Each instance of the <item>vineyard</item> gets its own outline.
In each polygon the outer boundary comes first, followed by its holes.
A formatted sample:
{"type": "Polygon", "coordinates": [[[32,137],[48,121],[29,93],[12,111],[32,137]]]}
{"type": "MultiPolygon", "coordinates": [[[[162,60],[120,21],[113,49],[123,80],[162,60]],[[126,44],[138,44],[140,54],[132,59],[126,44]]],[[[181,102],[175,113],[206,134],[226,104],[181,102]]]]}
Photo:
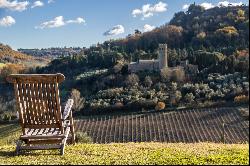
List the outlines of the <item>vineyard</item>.
{"type": "Polygon", "coordinates": [[[119,143],[132,142],[148,142],[152,141],[159,142],[169,142],[174,143],[181,142],[185,143],[202,142],[211,142],[238,143],[249,142],[249,120],[246,120],[241,116],[240,111],[241,107],[230,108],[229,106],[224,108],[210,108],[186,110],[181,110],[169,112],[165,111],[161,112],[155,112],[138,114],[134,113],[123,115],[90,116],[77,120],[76,121],[76,130],[79,131],[85,132],[92,138],[94,143],[108,143],[115,142],[119,143]]]}

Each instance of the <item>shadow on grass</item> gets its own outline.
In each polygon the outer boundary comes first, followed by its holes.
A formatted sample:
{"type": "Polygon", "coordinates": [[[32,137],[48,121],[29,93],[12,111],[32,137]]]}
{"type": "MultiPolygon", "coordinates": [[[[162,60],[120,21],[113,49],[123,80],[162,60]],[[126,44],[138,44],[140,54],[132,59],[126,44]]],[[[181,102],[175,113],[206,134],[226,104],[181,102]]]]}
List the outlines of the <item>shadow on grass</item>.
{"type": "Polygon", "coordinates": [[[10,124],[6,125],[2,125],[0,129],[0,139],[2,139],[12,135],[17,132],[21,129],[19,125],[17,124],[10,124]]]}
{"type": "Polygon", "coordinates": [[[0,157],[15,157],[20,156],[18,157],[34,156],[38,156],[36,157],[41,156],[61,156],[59,151],[54,150],[54,151],[51,150],[50,152],[38,151],[26,151],[24,150],[18,153],[20,154],[18,155],[17,156],[15,151],[0,151],[0,157]]]}
{"type": "Polygon", "coordinates": [[[3,157],[14,157],[15,156],[15,152],[13,151],[0,151],[0,156],[3,157]]]}

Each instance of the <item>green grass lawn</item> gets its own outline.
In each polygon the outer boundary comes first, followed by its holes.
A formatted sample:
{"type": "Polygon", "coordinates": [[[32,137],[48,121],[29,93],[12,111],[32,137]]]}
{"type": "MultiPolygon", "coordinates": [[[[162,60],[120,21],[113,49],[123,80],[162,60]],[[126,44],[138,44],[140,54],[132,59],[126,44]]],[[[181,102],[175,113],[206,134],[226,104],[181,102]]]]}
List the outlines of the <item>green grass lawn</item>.
{"type": "Polygon", "coordinates": [[[59,155],[59,150],[35,151],[26,152],[19,156],[14,156],[15,147],[12,141],[18,137],[20,130],[19,126],[10,124],[8,125],[0,125],[0,165],[9,164],[106,164],[110,165],[115,164],[222,164],[226,165],[233,164],[249,164],[249,144],[226,144],[204,143],[185,144],[183,143],[125,143],[120,144],[116,143],[110,144],[78,144],[66,146],[64,157],[59,155]]]}
{"type": "Polygon", "coordinates": [[[0,69],[4,67],[6,65],[4,63],[0,63],[0,69]]]}

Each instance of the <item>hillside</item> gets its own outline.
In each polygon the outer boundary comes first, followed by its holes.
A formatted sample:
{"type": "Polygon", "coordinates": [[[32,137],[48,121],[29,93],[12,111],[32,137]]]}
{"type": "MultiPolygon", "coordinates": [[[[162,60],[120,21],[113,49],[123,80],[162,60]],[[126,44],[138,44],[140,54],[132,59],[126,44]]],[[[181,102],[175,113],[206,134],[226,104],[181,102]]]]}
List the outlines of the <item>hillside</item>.
{"type": "Polygon", "coordinates": [[[10,63],[16,63],[22,61],[34,59],[33,57],[23,54],[14,50],[10,47],[7,45],[0,44],[0,58],[1,62],[10,63]]]}
{"type": "Polygon", "coordinates": [[[152,31],[143,33],[137,30],[126,38],[122,39],[107,41],[92,47],[74,56],[55,59],[47,66],[38,70],[37,73],[54,73],[58,72],[62,73],[66,76],[66,80],[63,84],[62,89],[63,89],[62,98],[69,96],[72,89],[77,89],[85,100],[84,110],[102,109],[112,109],[117,104],[122,105],[124,109],[147,108],[154,108],[156,102],[161,101],[173,106],[186,106],[190,104],[190,107],[208,105],[212,105],[217,102],[221,105],[228,102],[236,102],[238,97],[247,99],[249,92],[249,39],[248,35],[249,31],[249,11],[248,6],[217,7],[206,10],[200,6],[192,4],[186,12],[183,11],[176,13],[169,23],[157,28],[152,31]],[[146,70],[132,74],[128,69],[128,65],[131,61],[135,62],[144,59],[157,59],[158,55],[158,48],[160,43],[167,43],[168,67],[175,67],[188,61],[190,67],[197,64],[199,72],[192,70],[185,72],[193,75],[187,79],[181,71],[176,72],[172,77],[167,70],[164,72],[146,70]],[[173,93],[174,99],[170,102],[170,97],[173,93]]]}
{"type": "MultiPolygon", "coordinates": [[[[0,64],[4,64],[8,63],[17,64],[23,63],[28,65],[29,64],[34,63],[35,65],[37,64],[48,63],[48,60],[40,58],[35,58],[19,52],[12,49],[10,46],[6,45],[0,43],[0,64]]],[[[1,68],[1,65],[0,66],[1,68]]]]}
{"type": "Polygon", "coordinates": [[[217,7],[206,10],[201,6],[192,4],[186,12],[181,11],[175,14],[169,23],[156,28],[152,31],[143,33],[137,30],[124,39],[120,39],[112,41],[107,41],[103,44],[106,46],[110,43],[111,48],[119,47],[121,50],[134,53],[137,50],[141,50],[153,52],[157,49],[159,43],[167,43],[170,49],[184,49],[182,48],[198,50],[199,49],[213,51],[218,51],[229,55],[238,49],[246,49],[249,45],[249,10],[248,6],[217,7]]]}

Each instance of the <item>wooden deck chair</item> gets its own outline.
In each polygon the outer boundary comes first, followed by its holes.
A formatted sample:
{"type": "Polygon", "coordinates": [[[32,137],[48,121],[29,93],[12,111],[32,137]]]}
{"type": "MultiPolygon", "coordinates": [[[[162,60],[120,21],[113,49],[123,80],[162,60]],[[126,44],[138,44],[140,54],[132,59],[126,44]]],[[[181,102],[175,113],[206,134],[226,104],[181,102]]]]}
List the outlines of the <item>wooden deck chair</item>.
{"type": "Polygon", "coordinates": [[[60,154],[63,155],[66,142],[74,143],[75,140],[74,125],[71,109],[74,101],[70,98],[67,102],[63,113],[62,113],[60,104],[58,84],[62,82],[65,78],[63,74],[13,74],[7,77],[7,81],[14,84],[14,88],[18,112],[19,122],[21,126],[22,130],[22,134],[17,142],[16,149],[17,156],[21,150],[32,150],[55,149],[60,149],[60,154]]]}

